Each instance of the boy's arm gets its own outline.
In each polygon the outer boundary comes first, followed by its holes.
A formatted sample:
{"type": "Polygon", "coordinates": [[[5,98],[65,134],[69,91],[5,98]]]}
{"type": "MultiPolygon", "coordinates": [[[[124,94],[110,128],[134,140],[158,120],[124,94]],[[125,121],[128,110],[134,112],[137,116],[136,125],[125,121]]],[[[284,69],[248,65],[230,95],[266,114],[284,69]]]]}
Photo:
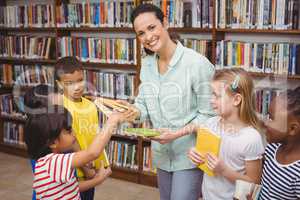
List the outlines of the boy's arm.
{"type": "Polygon", "coordinates": [[[102,183],[112,172],[110,167],[106,168],[102,167],[99,171],[94,177],[94,178],[88,180],[80,181],[79,182],[79,191],[82,192],[94,187],[102,183]]]}

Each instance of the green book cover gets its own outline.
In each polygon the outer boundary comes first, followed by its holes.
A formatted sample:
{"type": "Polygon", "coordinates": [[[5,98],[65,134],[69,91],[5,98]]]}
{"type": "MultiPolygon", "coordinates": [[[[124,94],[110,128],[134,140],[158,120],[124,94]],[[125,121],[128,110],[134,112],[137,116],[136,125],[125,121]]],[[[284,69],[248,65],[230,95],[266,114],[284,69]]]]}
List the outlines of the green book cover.
{"type": "Polygon", "coordinates": [[[161,133],[152,129],[144,128],[126,128],[124,131],[128,134],[140,136],[146,137],[150,137],[159,136],[160,134],[161,133]]]}

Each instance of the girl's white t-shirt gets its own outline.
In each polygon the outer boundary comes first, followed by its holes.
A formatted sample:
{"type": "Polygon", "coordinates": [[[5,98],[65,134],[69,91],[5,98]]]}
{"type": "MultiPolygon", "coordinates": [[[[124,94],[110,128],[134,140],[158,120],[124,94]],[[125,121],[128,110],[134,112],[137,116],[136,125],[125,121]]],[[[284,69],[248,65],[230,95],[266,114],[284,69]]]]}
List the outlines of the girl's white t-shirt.
{"type": "MultiPolygon", "coordinates": [[[[220,117],[212,117],[206,121],[205,126],[213,132],[221,137],[221,143],[219,155],[219,158],[221,158],[227,166],[236,171],[243,174],[245,173],[245,162],[253,160],[261,159],[264,152],[264,147],[262,137],[260,133],[255,129],[251,126],[246,127],[241,129],[237,132],[226,132],[220,128],[220,117]]],[[[205,200],[232,200],[235,190],[235,183],[231,182],[224,177],[218,176],[211,177],[205,174],[204,175],[202,188],[203,198],[205,200]]]]}

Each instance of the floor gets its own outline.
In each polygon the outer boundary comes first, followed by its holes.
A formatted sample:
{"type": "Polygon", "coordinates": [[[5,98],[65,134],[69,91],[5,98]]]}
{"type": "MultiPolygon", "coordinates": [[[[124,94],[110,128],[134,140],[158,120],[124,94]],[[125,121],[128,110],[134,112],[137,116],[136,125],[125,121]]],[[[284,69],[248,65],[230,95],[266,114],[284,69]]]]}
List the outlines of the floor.
{"type": "MultiPolygon", "coordinates": [[[[31,200],[32,184],[32,175],[28,159],[18,157],[6,154],[0,152],[0,172],[1,176],[0,181],[0,195],[1,199],[18,200],[31,200]]],[[[95,200],[157,200],[159,199],[159,194],[157,188],[150,187],[119,180],[118,179],[108,178],[104,183],[96,188],[95,200]]]]}

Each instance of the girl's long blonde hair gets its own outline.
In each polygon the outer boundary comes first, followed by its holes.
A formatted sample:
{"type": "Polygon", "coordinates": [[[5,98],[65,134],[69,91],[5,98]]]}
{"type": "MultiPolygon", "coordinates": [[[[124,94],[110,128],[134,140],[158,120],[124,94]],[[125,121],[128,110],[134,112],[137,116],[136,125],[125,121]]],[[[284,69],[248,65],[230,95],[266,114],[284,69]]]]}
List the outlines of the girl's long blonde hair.
{"type": "Polygon", "coordinates": [[[233,95],[237,93],[241,94],[241,102],[239,106],[239,116],[241,120],[242,121],[247,124],[251,125],[255,128],[259,130],[260,130],[260,122],[256,114],[256,103],[254,89],[254,85],[252,80],[250,76],[246,71],[241,68],[232,68],[228,69],[225,69],[217,70],[213,78],[213,81],[221,81],[225,83],[227,87],[226,91],[229,95],[233,95]]]}

